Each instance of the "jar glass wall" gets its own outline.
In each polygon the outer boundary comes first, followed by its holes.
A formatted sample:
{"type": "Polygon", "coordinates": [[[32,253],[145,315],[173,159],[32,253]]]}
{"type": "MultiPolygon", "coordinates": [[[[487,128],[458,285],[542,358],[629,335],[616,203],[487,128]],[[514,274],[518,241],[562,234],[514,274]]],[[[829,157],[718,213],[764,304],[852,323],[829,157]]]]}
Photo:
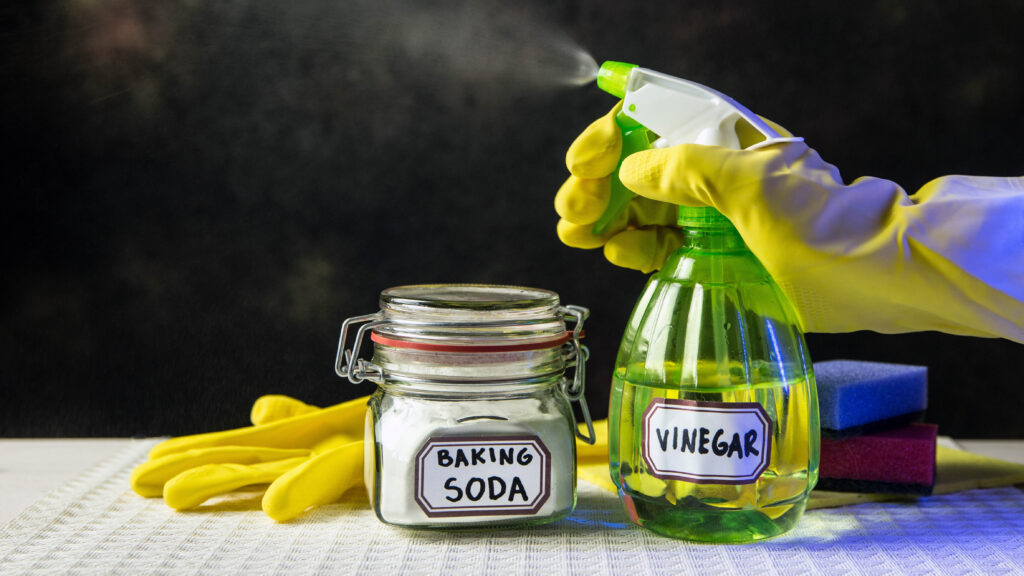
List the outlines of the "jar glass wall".
{"type": "Polygon", "coordinates": [[[575,505],[575,446],[573,416],[568,402],[559,391],[557,380],[517,386],[518,393],[478,394],[466,399],[442,393],[420,394],[398,386],[383,386],[371,397],[367,418],[367,438],[375,447],[367,451],[366,482],[374,510],[381,521],[405,526],[434,526],[536,523],[554,521],[571,513],[575,505]],[[431,474],[439,480],[431,491],[429,479],[431,474]]]}

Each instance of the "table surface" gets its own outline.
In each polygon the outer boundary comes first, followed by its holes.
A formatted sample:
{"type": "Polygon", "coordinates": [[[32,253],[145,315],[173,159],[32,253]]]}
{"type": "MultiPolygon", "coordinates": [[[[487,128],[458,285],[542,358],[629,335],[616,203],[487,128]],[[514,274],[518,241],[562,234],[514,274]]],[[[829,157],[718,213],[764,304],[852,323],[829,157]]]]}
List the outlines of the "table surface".
{"type": "MultiPolygon", "coordinates": [[[[745,573],[760,565],[797,574],[982,573],[1014,574],[1024,570],[1024,509],[1017,489],[978,490],[927,499],[914,506],[870,504],[809,513],[792,533],[756,547],[708,547],[661,538],[625,523],[618,499],[593,487],[581,490],[581,506],[568,522],[512,532],[459,533],[448,531],[402,531],[380,524],[362,502],[345,502],[313,511],[305,521],[286,525],[268,523],[260,512],[180,514],[127,492],[127,473],[153,443],[127,439],[0,439],[0,526],[7,525],[7,563],[19,571],[44,574],[59,571],[90,573],[218,573],[237,571],[248,573],[333,572],[336,566],[357,567],[356,573],[402,572],[436,574],[459,572],[506,573],[514,560],[524,573],[555,573],[616,574],[640,566],[646,573],[717,572],[745,573]],[[29,506],[37,512],[18,516],[29,506]]],[[[955,442],[943,438],[943,443],[981,454],[1024,464],[1024,440],[955,442]]]]}
{"type": "MultiPolygon", "coordinates": [[[[0,519],[0,526],[5,524],[34,502],[131,443],[131,439],[116,438],[96,439],[66,439],[0,439],[0,519]]],[[[1024,464],[1024,440],[958,440],[954,443],[962,449],[979,454],[1024,464]]]]}

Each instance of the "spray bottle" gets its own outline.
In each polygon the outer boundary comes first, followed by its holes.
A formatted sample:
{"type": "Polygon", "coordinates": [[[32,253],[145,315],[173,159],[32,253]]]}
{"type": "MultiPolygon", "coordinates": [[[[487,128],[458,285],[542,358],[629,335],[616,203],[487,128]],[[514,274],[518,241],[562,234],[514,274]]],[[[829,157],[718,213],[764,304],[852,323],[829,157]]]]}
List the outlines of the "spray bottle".
{"type": "MultiPolygon", "coordinates": [[[[670,537],[712,542],[749,542],[781,534],[793,527],[802,514],[817,477],[819,442],[818,408],[811,363],[795,314],[784,295],[729,221],[712,207],[679,207],[678,223],[687,240],[650,279],[630,318],[616,360],[609,413],[610,472],[632,521],[670,537]]],[[[740,149],[736,123],[746,122],[766,139],[751,148],[788,140],[754,114],[727,96],[699,84],[620,62],[605,62],[598,71],[598,87],[624,100],[617,120],[623,136],[622,158],[649,147],[665,147],[687,142],[740,149]]],[[[593,230],[602,233],[635,195],[620,183],[617,169],[613,176],[611,203],[593,230]]]]}

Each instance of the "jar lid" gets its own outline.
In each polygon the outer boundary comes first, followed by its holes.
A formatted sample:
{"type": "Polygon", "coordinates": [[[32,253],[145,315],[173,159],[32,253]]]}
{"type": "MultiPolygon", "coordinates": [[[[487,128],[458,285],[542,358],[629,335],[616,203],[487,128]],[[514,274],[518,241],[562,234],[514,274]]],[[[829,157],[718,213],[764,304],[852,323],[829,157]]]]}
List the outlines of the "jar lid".
{"type": "Polygon", "coordinates": [[[372,338],[376,343],[405,348],[471,352],[525,350],[559,346],[567,341],[565,324],[558,294],[551,291],[527,287],[474,284],[428,284],[394,287],[383,291],[379,299],[384,320],[373,328],[372,338]]]}
{"type": "Polygon", "coordinates": [[[589,445],[595,442],[594,427],[584,398],[585,366],[589,351],[579,342],[589,310],[573,305],[561,306],[557,293],[540,289],[512,286],[471,284],[434,284],[394,287],[381,292],[379,312],[349,318],[343,321],[335,364],[336,373],[355,384],[370,380],[384,386],[401,382],[422,391],[451,394],[454,388],[461,397],[471,393],[493,394],[496,387],[508,394],[514,391],[559,384],[567,400],[578,401],[589,432],[584,436],[577,426],[576,435],[589,445]],[[360,356],[361,343],[368,330],[376,343],[373,360],[369,362],[360,356]],[[356,324],[361,324],[356,333],[353,348],[347,349],[348,336],[356,324]],[[571,380],[563,374],[567,366],[575,369],[571,380]],[[575,323],[571,332],[566,330],[566,320],[575,323]]]}

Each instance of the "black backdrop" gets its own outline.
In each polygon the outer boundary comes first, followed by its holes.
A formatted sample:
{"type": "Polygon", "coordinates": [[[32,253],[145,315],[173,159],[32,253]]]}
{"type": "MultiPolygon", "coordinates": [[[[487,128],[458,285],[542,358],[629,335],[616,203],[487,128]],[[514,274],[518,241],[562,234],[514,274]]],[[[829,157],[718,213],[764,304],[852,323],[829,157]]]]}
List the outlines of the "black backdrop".
{"type": "MultiPolygon", "coordinates": [[[[646,278],[608,265],[599,253],[564,248],[555,238],[552,197],[566,175],[562,155],[574,136],[613,102],[596,88],[542,89],[520,85],[514,77],[443,74],[459,62],[409,53],[501,23],[502,35],[463,54],[485,62],[517,54],[517,22],[558,28],[601,59],[630,61],[711,85],[801,134],[850,180],[862,174],[890,178],[911,190],[943,174],[1012,175],[1022,174],[1024,5],[1014,2],[664,2],[583,1],[476,3],[472,16],[457,2],[302,0],[295,2],[156,2],[66,0],[2,7],[3,248],[0,387],[0,436],[177,434],[245,425],[250,402],[261,393],[285,393],[322,405],[371,392],[336,379],[331,368],[341,319],[375,310],[378,291],[391,285],[426,282],[514,283],[556,289],[565,301],[591,307],[587,338],[593,351],[588,398],[603,417],[613,358],[623,324],[646,278]]],[[[1019,415],[1024,344],[928,333],[896,336],[860,333],[808,336],[814,359],[852,358],[928,365],[931,379],[930,418],[944,433],[962,437],[1024,437],[1024,420],[1019,415]]]]}

